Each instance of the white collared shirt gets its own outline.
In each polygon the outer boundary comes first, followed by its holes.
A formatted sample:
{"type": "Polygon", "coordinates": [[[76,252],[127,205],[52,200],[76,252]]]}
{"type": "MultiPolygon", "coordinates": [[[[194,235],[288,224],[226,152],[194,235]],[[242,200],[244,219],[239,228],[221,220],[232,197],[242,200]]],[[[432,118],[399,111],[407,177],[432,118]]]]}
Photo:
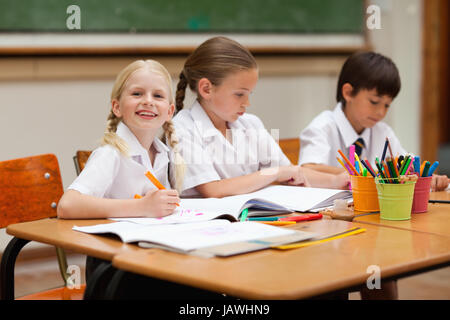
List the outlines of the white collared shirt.
{"type": "Polygon", "coordinates": [[[179,150],[186,164],[186,172],[184,180],[182,196],[187,197],[200,195],[194,188],[198,185],[214,181],[246,175],[268,167],[292,165],[288,159],[281,150],[275,140],[264,127],[260,119],[254,115],[245,114],[232,123],[228,123],[229,129],[226,133],[231,135],[231,144],[220,131],[216,129],[209,117],[197,100],[191,109],[183,109],[173,119],[179,141],[179,150]]]}
{"type": "MultiPolygon", "coordinates": [[[[385,122],[379,122],[371,128],[366,128],[359,136],[355,131],[348,120],[343,111],[341,103],[338,103],[333,111],[328,110],[321,113],[301,132],[300,136],[301,148],[300,146],[299,165],[310,163],[319,164],[323,164],[341,167],[336,158],[339,155],[338,150],[339,148],[348,158],[349,148],[359,137],[364,140],[365,146],[362,150],[361,159],[367,158],[373,167],[375,164],[375,157],[381,158],[385,143],[386,137],[388,137],[392,150],[394,156],[406,153],[392,129],[385,122]]],[[[386,154],[389,155],[389,150],[386,154]]]]}
{"type": "Polygon", "coordinates": [[[104,145],[94,150],[88,160],[84,169],[71,185],[67,188],[76,190],[81,193],[101,198],[122,199],[133,199],[135,194],[144,195],[151,189],[156,188],[144,174],[149,171],[167,188],[171,188],[169,181],[168,168],[171,156],[169,148],[156,137],[152,143],[156,151],[153,167],[149,157],[148,151],[144,149],[136,137],[124,123],[120,122],[117,128],[116,134],[126,142],[129,148],[129,157],[125,156],[114,147],[110,145],[104,145]]]}

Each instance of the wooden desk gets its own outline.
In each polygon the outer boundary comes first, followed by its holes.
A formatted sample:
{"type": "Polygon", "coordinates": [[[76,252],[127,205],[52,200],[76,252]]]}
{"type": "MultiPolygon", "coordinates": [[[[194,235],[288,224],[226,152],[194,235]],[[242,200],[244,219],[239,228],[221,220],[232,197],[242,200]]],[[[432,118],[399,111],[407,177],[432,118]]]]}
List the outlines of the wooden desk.
{"type": "MultiPolygon", "coordinates": [[[[428,203],[428,212],[422,213],[412,214],[410,220],[396,221],[384,220],[380,218],[380,214],[372,214],[360,216],[356,216],[352,222],[356,222],[400,229],[422,232],[440,235],[450,237],[450,204],[428,203]]],[[[445,192],[433,192],[429,197],[437,200],[443,200],[450,199],[449,193],[445,192]]]]}
{"type": "Polygon", "coordinates": [[[433,192],[430,193],[430,200],[443,200],[450,201],[450,189],[449,191],[445,191],[433,192]]]}
{"type": "Polygon", "coordinates": [[[271,249],[225,258],[204,258],[179,254],[158,249],[145,249],[122,252],[113,257],[113,266],[120,269],[152,277],[242,298],[253,299],[302,299],[365,284],[369,275],[366,269],[371,265],[380,266],[382,279],[404,276],[448,265],[450,261],[450,238],[432,234],[333,220],[321,220],[296,224],[290,228],[321,233],[345,229],[355,226],[363,227],[368,230],[364,233],[304,248],[282,251],[271,249]]]}
{"type": "Polygon", "coordinates": [[[114,222],[103,219],[95,220],[64,220],[53,218],[55,219],[46,219],[23,223],[14,224],[7,227],[7,233],[18,238],[28,240],[35,241],[52,245],[105,260],[111,260],[116,253],[139,249],[136,245],[125,244],[116,238],[97,235],[92,235],[72,230],[73,226],[86,226],[114,222]]]}
{"type": "MultiPolygon", "coordinates": [[[[2,256],[0,277],[1,295],[2,299],[14,299],[14,272],[15,260],[21,249],[28,241],[35,241],[52,245],[65,249],[72,250],[79,253],[109,261],[117,254],[121,252],[127,252],[140,249],[135,245],[131,245],[125,244],[116,238],[86,234],[72,230],[73,225],[84,226],[113,222],[106,220],[62,220],[54,218],[55,219],[45,219],[29,222],[14,224],[7,227],[7,233],[15,237],[9,243],[2,256]]],[[[92,286],[88,285],[85,291],[85,297],[96,297],[100,293],[95,287],[96,280],[114,271],[110,263],[102,266],[92,274],[92,286]]]]}

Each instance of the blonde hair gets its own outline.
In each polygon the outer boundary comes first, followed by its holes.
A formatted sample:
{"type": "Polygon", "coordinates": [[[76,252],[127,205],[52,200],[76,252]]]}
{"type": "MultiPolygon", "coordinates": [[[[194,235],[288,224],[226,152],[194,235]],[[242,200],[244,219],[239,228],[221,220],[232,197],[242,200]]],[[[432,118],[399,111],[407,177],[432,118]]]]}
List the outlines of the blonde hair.
{"type": "MultiPolygon", "coordinates": [[[[111,94],[110,101],[119,100],[130,76],[136,71],[142,69],[147,69],[162,76],[166,81],[169,91],[169,103],[173,105],[174,101],[172,83],[172,79],[170,74],[164,66],[155,60],[138,60],[133,62],[120,71],[116,78],[111,94]]],[[[170,179],[175,188],[180,192],[183,184],[185,169],[185,163],[179,152],[178,141],[175,133],[175,129],[171,120],[164,122],[162,127],[163,131],[163,136],[160,138],[174,150],[174,161],[175,168],[174,179],[170,179]]],[[[117,117],[111,109],[107,119],[107,127],[101,142],[102,145],[110,145],[116,148],[124,155],[129,157],[128,146],[125,141],[116,134],[118,124],[120,123],[121,119],[117,117]]]]}
{"type": "Polygon", "coordinates": [[[185,92],[188,85],[193,92],[197,93],[197,97],[200,98],[197,91],[198,81],[203,78],[207,78],[212,84],[217,86],[221,84],[224,79],[229,75],[238,71],[257,69],[257,64],[255,59],[251,53],[239,43],[226,37],[213,37],[204,42],[192,52],[185,62],[184,67],[179,76],[179,81],[177,85],[176,98],[176,108],[178,112],[183,108],[184,104],[185,92]]]}

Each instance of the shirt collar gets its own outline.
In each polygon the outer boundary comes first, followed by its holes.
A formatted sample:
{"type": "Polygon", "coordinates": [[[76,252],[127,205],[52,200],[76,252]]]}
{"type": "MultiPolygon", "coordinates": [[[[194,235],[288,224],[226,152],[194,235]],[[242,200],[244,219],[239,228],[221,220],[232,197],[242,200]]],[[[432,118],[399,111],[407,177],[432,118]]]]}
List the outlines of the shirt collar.
{"type": "Polygon", "coordinates": [[[191,109],[191,115],[194,120],[194,124],[198,130],[201,134],[202,138],[206,138],[218,135],[221,133],[217,130],[209,117],[206,112],[197,100],[196,100],[191,109]]]}
{"type": "Polygon", "coordinates": [[[367,148],[370,137],[370,129],[366,128],[362,131],[361,135],[358,135],[345,115],[343,111],[342,103],[340,101],[333,111],[333,115],[338,128],[342,136],[346,148],[350,147],[358,138],[362,138],[364,141],[366,148],[367,148]]]}
{"type": "MultiPolygon", "coordinates": [[[[117,127],[116,134],[126,142],[128,146],[129,150],[129,154],[132,158],[132,156],[138,156],[149,157],[148,152],[140,143],[136,137],[130,129],[121,120],[117,127]]],[[[170,149],[159,139],[156,136],[153,142],[153,146],[158,153],[163,152],[169,152],[170,149]]]]}

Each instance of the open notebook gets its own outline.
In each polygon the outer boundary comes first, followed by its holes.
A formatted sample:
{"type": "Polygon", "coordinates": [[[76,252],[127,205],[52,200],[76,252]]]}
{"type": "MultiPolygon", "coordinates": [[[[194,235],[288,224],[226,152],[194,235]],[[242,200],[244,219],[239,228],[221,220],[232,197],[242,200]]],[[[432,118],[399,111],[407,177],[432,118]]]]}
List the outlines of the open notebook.
{"type": "Polygon", "coordinates": [[[232,223],[227,220],[218,219],[208,221],[193,223],[150,226],[123,221],[84,227],[73,227],[73,230],[95,234],[111,233],[120,237],[123,242],[138,242],[141,247],[149,248],[154,247],[182,253],[194,254],[206,257],[217,256],[228,256],[258,250],[280,245],[309,239],[317,235],[313,233],[278,227],[252,222],[232,223]]]}
{"type": "Polygon", "coordinates": [[[226,219],[232,221],[238,221],[241,214],[244,209],[249,209],[248,217],[259,216],[276,215],[295,211],[300,212],[315,211],[327,207],[332,206],[335,199],[352,199],[352,193],[348,191],[332,189],[297,187],[295,186],[285,186],[277,185],[268,187],[252,193],[221,198],[207,198],[181,199],[180,204],[172,215],[161,218],[118,218],[113,220],[131,222],[150,225],[194,222],[211,220],[216,218],[221,219],[226,219]]]}

